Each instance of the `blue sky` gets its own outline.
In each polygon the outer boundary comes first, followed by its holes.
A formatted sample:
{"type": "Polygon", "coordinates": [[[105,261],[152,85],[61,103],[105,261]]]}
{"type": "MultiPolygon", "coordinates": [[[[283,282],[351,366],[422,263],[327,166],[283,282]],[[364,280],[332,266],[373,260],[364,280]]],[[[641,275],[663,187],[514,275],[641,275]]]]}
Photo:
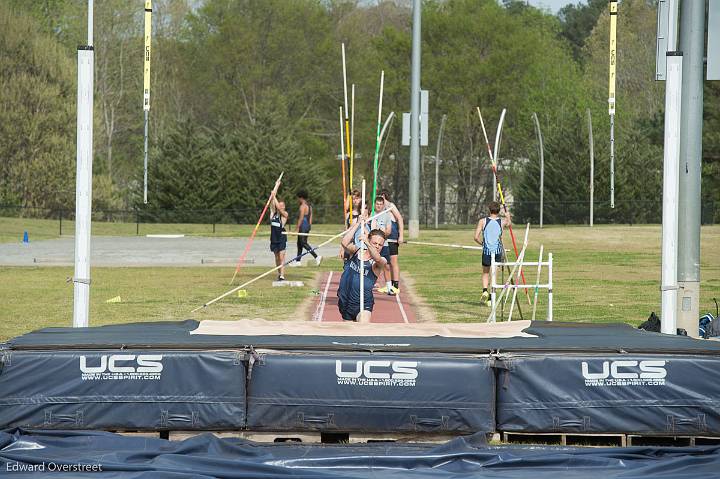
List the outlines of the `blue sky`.
{"type": "Polygon", "coordinates": [[[534,6],[544,8],[549,10],[553,13],[558,13],[559,9],[568,4],[587,3],[583,0],[528,0],[528,4],[529,3],[534,6]]]}

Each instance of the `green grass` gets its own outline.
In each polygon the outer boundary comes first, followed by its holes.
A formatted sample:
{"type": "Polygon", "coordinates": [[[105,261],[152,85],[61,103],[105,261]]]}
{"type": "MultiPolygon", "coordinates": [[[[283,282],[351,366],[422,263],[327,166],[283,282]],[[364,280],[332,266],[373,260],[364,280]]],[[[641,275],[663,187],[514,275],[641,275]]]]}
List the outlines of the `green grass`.
{"type": "MultiPolygon", "coordinates": [[[[526,258],[537,261],[540,243],[544,245],[545,253],[552,252],[554,264],[554,320],[628,322],[635,325],[645,320],[651,311],[660,312],[660,225],[628,226],[599,225],[592,228],[577,226],[554,226],[531,229],[526,258]]],[[[404,245],[401,254],[402,266],[415,280],[417,292],[436,313],[438,321],[478,321],[487,319],[488,308],[480,306],[480,254],[472,251],[404,245]]],[[[712,298],[720,296],[720,225],[702,228],[701,239],[701,311],[716,311],[712,298]]],[[[422,237],[430,241],[472,245],[472,230],[462,230],[430,232],[422,237]]],[[[537,319],[544,319],[546,315],[546,294],[541,291],[537,319]]],[[[519,247],[525,230],[517,224],[514,228],[519,247]]],[[[531,268],[525,274],[527,282],[534,283],[537,269],[531,268]]],[[[528,319],[531,311],[526,299],[522,298],[521,305],[528,319]]],[[[511,240],[506,233],[505,248],[511,248],[511,240]]]]}
{"type": "MultiPolygon", "coordinates": [[[[556,320],[579,321],[618,321],[639,324],[652,311],[660,311],[660,226],[608,226],[593,227],[551,227],[531,229],[527,259],[536,260],[540,243],[554,255],[554,312],[556,320]]],[[[288,269],[287,277],[307,282],[304,288],[271,288],[272,275],[247,288],[248,298],[230,297],[196,314],[189,314],[192,309],[228,290],[233,267],[159,268],[92,268],[91,321],[93,325],[155,320],[264,318],[269,319],[297,319],[298,306],[319,288],[313,281],[318,271],[341,270],[339,259],[329,258],[319,267],[288,269]],[[107,299],[120,295],[122,303],[106,303],[107,299]]],[[[479,304],[480,282],[480,254],[474,251],[403,244],[400,257],[402,270],[412,275],[416,292],[433,311],[438,321],[485,321],[489,310],[479,304]]],[[[70,267],[0,267],[0,340],[42,327],[70,325],[72,320],[72,284],[65,281],[73,273],[70,267]]],[[[720,225],[702,229],[702,258],[701,311],[714,311],[713,297],[720,297],[720,225]]],[[[472,228],[422,231],[421,240],[434,242],[472,244],[472,228]]],[[[158,231],[200,234],[202,225],[153,225],[158,231]]],[[[0,220],[0,237],[22,227],[22,220],[0,220]]],[[[98,224],[94,233],[121,234],[128,225],[98,224]]],[[[54,237],[52,227],[33,219],[36,230],[30,237],[54,237]]],[[[259,267],[243,268],[237,284],[266,270],[259,267]]],[[[229,227],[219,235],[251,232],[252,226],[229,227]]],[[[538,319],[545,319],[545,293],[541,293],[538,319]]],[[[314,229],[319,232],[334,232],[338,226],[326,225],[314,229]]],[[[530,310],[525,299],[521,297],[524,316],[529,318],[530,310]]],[[[527,282],[534,282],[535,270],[531,268],[526,274],[527,282]]],[[[524,229],[517,225],[515,234],[522,237],[524,229]]]]}

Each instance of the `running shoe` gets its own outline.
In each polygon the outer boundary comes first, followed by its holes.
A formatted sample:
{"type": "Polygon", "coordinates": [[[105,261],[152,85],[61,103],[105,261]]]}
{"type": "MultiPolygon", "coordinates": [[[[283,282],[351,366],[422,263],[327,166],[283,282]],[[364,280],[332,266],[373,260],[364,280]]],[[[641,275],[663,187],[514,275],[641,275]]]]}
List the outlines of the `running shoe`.
{"type": "Polygon", "coordinates": [[[481,298],[481,302],[489,302],[490,295],[488,291],[486,290],[487,291],[483,291],[480,300],[481,298]]]}
{"type": "Polygon", "coordinates": [[[319,266],[321,263],[323,258],[322,256],[318,256],[315,258],[316,266],[319,266]]]}
{"type": "Polygon", "coordinates": [[[388,295],[394,296],[398,294],[399,294],[400,291],[399,288],[392,286],[388,292],[388,295]]]}
{"type": "Polygon", "coordinates": [[[387,294],[388,294],[388,290],[387,286],[383,286],[383,287],[377,289],[378,293],[387,294]]]}

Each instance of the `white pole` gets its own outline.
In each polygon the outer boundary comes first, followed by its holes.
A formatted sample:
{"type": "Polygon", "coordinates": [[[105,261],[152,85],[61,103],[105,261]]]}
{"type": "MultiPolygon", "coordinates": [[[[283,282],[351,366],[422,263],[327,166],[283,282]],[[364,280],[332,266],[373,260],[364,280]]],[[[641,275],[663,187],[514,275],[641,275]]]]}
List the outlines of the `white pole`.
{"type": "Polygon", "coordinates": [[[94,16],[93,7],[93,0],[88,0],[88,7],[87,30],[87,46],[93,46],[94,41],[93,36],[94,31],[93,30],[93,20],[94,16]]]}
{"type": "Polygon", "coordinates": [[[590,182],[589,186],[590,198],[590,202],[589,223],[590,227],[593,227],[594,221],[594,146],[592,122],[591,111],[590,109],[587,109],[588,125],[589,139],[590,161],[590,182]]]}
{"type": "Polygon", "coordinates": [[[553,321],[553,280],[552,276],[553,268],[553,256],[551,252],[548,255],[548,306],[547,321],[553,321]]]}
{"type": "Polygon", "coordinates": [[[681,125],[682,53],[677,51],[677,30],[678,4],[676,0],[669,0],[668,42],[665,101],[664,140],[663,195],[661,282],[661,333],[676,335],[677,325],[677,302],[678,284],[677,269],[678,247],[678,207],[679,185],[680,135],[681,125]]]}
{"type": "Polygon", "coordinates": [[[93,0],[88,0],[88,46],[78,47],[78,79],[77,102],[76,206],[75,247],[75,267],[73,281],[74,286],[73,327],[87,327],[89,323],[90,265],[92,177],[93,128],[94,54],[92,45],[93,39],[93,0]]]}
{"type": "Polygon", "coordinates": [[[501,135],[504,122],[504,118],[507,110],[503,108],[496,132],[495,143],[493,147],[494,154],[493,163],[495,167],[495,171],[493,177],[493,201],[497,201],[497,177],[498,177],[497,173],[499,166],[498,164],[501,135]]]}
{"type": "MultiPolygon", "coordinates": [[[[365,243],[361,239],[360,254],[360,314],[358,320],[362,321],[364,317],[364,280],[365,282],[364,273],[364,268],[365,262],[364,258],[365,250],[365,243]]],[[[361,214],[364,214],[366,198],[366,183],[363,177],[361,189],[361,214]]],[[[361,231],[360,235],[365,234],[365,220],[363,220],[360,225],[361,231]]]]}

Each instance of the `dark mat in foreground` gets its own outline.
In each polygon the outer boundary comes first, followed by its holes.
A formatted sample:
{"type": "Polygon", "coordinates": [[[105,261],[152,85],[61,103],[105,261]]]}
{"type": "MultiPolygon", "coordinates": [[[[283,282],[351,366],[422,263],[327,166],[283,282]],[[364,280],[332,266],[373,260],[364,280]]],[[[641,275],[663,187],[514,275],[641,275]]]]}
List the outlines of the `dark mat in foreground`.
{"type": "Polygon", "coordinates": [[[585,479],[595,477],[632,479],[665,478],[710,478],[720,476],[720,447],[667,448],[649,447],[617,448],[586,448],[510,446],[487,446],[483,435],[458,438],[442,445],[411,445],[389,444],[346,445],[259,444],[237,439],[220,439],[208,434],[177,442],[151,438],[128,437],[102,432],[39,431],[9,430],[0,434],[0,477],[50,477],[188,479],[225,478],[406,478],[522,478],[541,479],[574,478],[585,479]]]}

